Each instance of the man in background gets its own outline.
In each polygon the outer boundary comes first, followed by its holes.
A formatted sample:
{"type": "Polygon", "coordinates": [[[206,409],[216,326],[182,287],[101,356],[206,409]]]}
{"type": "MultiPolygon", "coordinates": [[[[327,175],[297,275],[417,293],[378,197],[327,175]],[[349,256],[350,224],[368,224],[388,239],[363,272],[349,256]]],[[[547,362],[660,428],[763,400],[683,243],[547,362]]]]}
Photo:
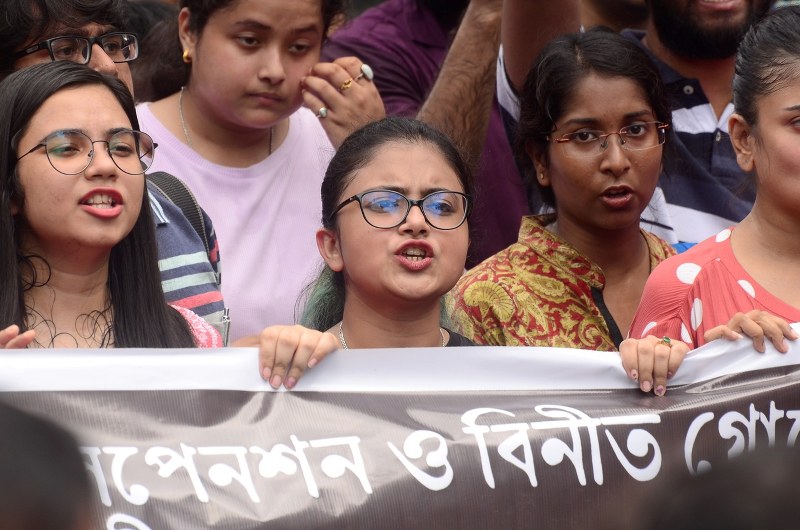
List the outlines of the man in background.
{"type": "Polygon", "coordinates": [[[332,34],[323,51],[325,61],[348,55],[358,56],[374,70],[374,80],[384,102],[387,114],[418,118],[437,127],[452,137],[477,168],[475,207],[469,222],[471,242],[467,263],[468,268],[516,241],[521,217],[530,212],[522,179],[512,156],[495,94],[495,67],[500,37],[501,0],[387,0],[363,13],[332,34]]]}

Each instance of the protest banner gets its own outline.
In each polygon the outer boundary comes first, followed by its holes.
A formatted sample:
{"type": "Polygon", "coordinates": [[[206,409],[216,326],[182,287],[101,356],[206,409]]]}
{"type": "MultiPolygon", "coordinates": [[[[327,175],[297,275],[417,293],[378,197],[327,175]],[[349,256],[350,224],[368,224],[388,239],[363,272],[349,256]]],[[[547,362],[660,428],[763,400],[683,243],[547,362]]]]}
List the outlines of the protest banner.
{"type": "Polygon", "coordinates": [[[91,478],[97,486],[97,518],[105,528],[116,530],[223,528],[595,528],[618,515],[620,505],[662,488],[667,472],[694,475],[743,452],[767,446],[794,447],[800,428],[800,345],[791,344],[789,354],[756,354],[747,340],[732,343],[718,341],[690,353],[663,398],[643,393],[623,374],[618,354],[549,348],[465,348],[339,351],[308,373],[293,392],[273,391],[258,376],[256,350],[121,350],[17,351],[0,354],[0,399],[60,423],[77,433],[91,478]]]}

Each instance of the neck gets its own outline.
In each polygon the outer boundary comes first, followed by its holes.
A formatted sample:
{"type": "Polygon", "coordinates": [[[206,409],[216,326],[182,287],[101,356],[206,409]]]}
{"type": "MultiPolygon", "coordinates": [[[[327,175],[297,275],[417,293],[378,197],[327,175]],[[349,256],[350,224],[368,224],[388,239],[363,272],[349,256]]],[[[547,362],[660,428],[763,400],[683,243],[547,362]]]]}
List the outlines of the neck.
{"type": "MultiPolygon", "coordinates": [[[[412,308],[384,307],[371,307],[356,296],[348,294],[345,305],[342,327],[349,348],[378,348],[437,347],[442,345],[442,335],[440,331],[440,309],[438,300],[424,308],[417,304],[412,308]]],[[[338,332],[338,327],[333,331],[338,332]]]]}
{"type": "Polygon", "coordinates": [[[716,114],[717,118],[721,116],[725,108],[732,100],[732,81],[734,74],[735,60],[734,56],[718,60],[696,59],[676,55],[662,43],[653,24],[649,22],[643,43],[656,57],[686,78],[697,79],[716,114]]]}
{"type": "Polygon", "coordinates": [[[750,214],[742,220],[734,231],[733,240],[738,246],[746,244],[749,252],[757,252],[762,258],[767,256],[774,261],[785,261],[793,267],[798,266],[797,256],[800,256],[800,239],[797,238],[797,234],[800,229],[800,220],[782,214],[774,208],[764,204],[765,203],[757,197],[750,214]]]}
{"type": "MultiPolygon", "coordinates": [[[[36,330],[36,343],[43,347],[98,347],[102,345],[111,321],[107,286],[108,276],[108,261],[96,268],[79,272],[73,266],[64,267],[57,261],[50,261],[46,264],[34,258],[33,263],[36,276],[36,284],[25,293],[25,300],[30,329],[36,330]]],[[[25,278],[29,283],[32,278],[25,278]]]]}
{"type": "Polygon", "coordinates": [[[566,220],[559,219],[552,231],[601,268],[607,280],[613,279],[615,276],[628,274],[632,267],[642,262],[648,254],[647,244],[642,236],[638,224],[616,230],[610,230],[594,232],[574,224],[566,220]]]}
{"type": "Polygon", "coordinates": [[[177,135],[210,162],[229,167],[249,167],[264,160],[282,143],[288,133],[289,121],[285,119],[269,127],[261,128],[253,128],[234,126],[217,119],[216,114],[206,109],[202,105],[192,94],[191,86],[186,86],[177,95],[177,108],[181,128],[177,135]]]}

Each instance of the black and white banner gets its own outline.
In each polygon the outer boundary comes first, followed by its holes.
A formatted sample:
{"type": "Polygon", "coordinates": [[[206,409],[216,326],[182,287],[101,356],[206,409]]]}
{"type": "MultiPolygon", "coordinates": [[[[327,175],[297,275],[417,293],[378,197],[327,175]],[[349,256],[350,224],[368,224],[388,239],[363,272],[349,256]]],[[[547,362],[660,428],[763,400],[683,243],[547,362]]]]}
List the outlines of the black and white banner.
{"type": "Polygon", "coordinates": [[[297,528],[590,528],[622,499],[630,499],[662,486],[667,470],[690,475],[757,447],[794,446],[800,430],[800,344],[791,344],[789,354],[755,353],[748,341],[716,342],[689,354],[664,397],[642,394],[624,374],[617,354],[549,348],[447,348],[336,352],[307,374],[293,392],[273,391],[257,375],[257,355],[254,349],[203,350],[16,351],[0,354],[0,399],[58,422],[78,434],[88,471],[96,484],[98,525],[109,530],[297,528]]]}

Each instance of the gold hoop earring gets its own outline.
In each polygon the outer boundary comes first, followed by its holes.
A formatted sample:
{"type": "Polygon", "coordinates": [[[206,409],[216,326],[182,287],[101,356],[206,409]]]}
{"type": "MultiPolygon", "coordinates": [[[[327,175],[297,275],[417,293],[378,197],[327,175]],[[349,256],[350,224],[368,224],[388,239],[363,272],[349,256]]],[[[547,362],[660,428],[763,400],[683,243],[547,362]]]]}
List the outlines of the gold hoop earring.
{"type": "Polygon", "coordinates": [[[184,63],[189,64],[192,62],[191,58],[189,54],[190,53],[188,49],[185,49],[182,54],[182,59],[184,63]]]}

